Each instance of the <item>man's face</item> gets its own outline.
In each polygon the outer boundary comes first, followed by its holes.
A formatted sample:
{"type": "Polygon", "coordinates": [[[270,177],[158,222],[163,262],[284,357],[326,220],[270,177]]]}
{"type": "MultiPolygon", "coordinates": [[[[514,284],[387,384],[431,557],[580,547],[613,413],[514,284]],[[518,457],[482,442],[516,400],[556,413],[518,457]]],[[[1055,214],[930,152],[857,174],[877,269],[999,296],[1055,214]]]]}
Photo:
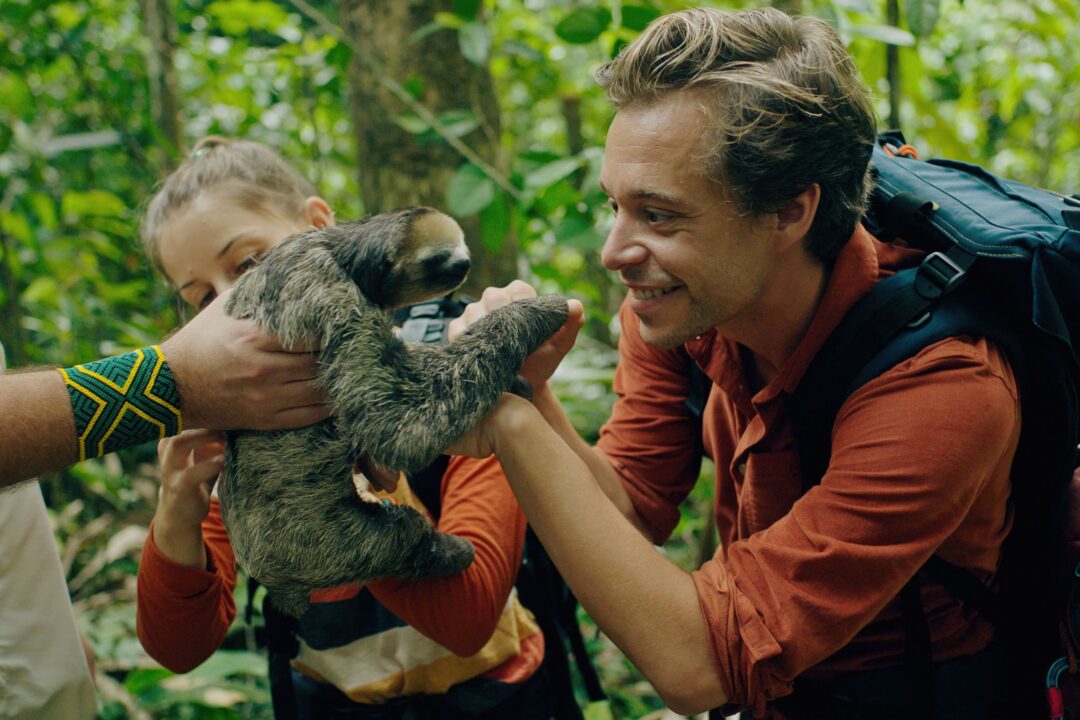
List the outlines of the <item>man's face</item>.
{"type": "Polygon", "coordinates": [[[630,308],[641,320],[641,335],[648,344],[661,348],[673,348],[712,328],[737,340],[743,327],[761,321],[759,305],[773,257],[768,230],[764,221],[741,216],[734,204],[725,199],[722,189],[704,176],[699,152],[707,121],[693,93],[684,91],[670,94],[652,103],[621,109],[609,129],[601,181],[616,217],[602,251],[604,267],[617,272],[630,291],[630,308]]]}

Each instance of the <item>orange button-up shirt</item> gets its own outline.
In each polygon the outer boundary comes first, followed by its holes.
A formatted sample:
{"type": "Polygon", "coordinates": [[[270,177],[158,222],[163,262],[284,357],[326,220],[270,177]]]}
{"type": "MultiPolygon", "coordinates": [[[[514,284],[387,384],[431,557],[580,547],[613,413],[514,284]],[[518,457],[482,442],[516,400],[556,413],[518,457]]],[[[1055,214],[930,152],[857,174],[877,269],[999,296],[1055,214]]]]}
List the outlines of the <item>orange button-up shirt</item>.
{"type": "MultiPolygon", "coordinates": [[[[694,486],[702,453],[716,462],[715,514],[722,545],[712,560],[693,574],[720,682],[730,700],[764,715],[768,701],[791,692],[794,677],[902,664],[904,639],[896,595],[933,553],[990,580],[997,566],[1001,543],[1010,528],[1009,474],[1020,431],[1020,408],[1015,380],[1005,357],[994,344],[979,338],[952,338],[937,343],[859,388],[843,405],[833,428],[830,466],[819,484],[804,494],[791,423],[791,398],[810,362],[848,310],[882,278],[916,259],[914,253],[877,242],[861,226],[839,255],[808,333],[769,385],[754,393],[740,347],[712,331],[670,352],[649,347],[640,339],[637,317],[623,306],[620,362],[614,381],[618,400],[597,444],[619,473],[635,507],[658,541],[668,538],[679,518],[678,506],[694,486]],[[715,383],[700,420],[685,409],[691,362],[696,362],[715,383]]],[[[940,587],[927,581],[922,592],[936,660],[974,653],[989,644],[993,629],[940,587]]]]}

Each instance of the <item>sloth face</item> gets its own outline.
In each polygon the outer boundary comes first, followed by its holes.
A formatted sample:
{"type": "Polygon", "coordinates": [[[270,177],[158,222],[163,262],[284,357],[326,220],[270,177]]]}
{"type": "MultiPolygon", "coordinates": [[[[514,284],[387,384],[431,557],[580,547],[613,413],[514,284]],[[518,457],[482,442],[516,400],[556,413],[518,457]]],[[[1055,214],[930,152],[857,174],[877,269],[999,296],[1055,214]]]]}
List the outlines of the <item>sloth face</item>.
{"type": "Polygon", "coordinates": [[[430,208],[420,208],[371,217],[365,221],[340,225],[341,235],[335,248],[339,261],[369,300],[383,308],[391,309],[419,302],[443,295],[459,287],[468,275],[471,263],[463,232],[457,222],[445,214],[430,208]]]}

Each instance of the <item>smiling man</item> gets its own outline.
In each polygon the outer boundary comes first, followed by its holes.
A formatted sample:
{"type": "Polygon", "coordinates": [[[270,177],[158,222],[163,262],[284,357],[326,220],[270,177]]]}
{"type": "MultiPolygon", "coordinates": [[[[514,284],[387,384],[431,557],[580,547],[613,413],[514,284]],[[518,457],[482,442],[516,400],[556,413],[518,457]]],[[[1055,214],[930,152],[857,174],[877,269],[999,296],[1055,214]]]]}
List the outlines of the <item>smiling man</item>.
{"type": "MultiPolygon", "coordinates": [[[[454,451],[497,456],[531,524],[586,610],[647,677],[672,709],[685,714],[742,708],[747,718],[994,718],[1003,714],[1000,661],[991,626],[943,588],[928,581],[915,588],[915,610],[927,617],[934,665],[929,683],[913,683],[899,595],[934,554],[991,582],[1011,519],[1006,500],[1020,422],[1015,378],[1001,351],[983,338],[944,339],[868,383],[849,397],[833,428],[831,463],[814,488],[804,493],[791,422],[791,400],[810,361],[848,310],[882,278],[917,259],[914,253],[879,243],[859,224],[871,183],[868,164],[875,137],[874,115],[852,62],[833,30],[818,20],[764,10],[733,13],[700,9],[664,16],[597,74],[618,110],[608,134],[601,180],[615,216],[602,259],[629,289],[621,314],[620,360],[614,380],[617,401],[594,449],[578,438],[546,382],[581,327],[582,306],[573,303],[572,320],[522,371],[535,387],[534,403],[508,396],[454,451]],[[715,514],[722,547],[700,570],[686,574],[654,549],[672,533],[705,454],[716,462],[715,514]],[[687,408],[695,366],[713,381],[702,416],[687,408]]],[[[487,291],[451,332],[507,301],[533,292],[526,284],[487,291]]]]}

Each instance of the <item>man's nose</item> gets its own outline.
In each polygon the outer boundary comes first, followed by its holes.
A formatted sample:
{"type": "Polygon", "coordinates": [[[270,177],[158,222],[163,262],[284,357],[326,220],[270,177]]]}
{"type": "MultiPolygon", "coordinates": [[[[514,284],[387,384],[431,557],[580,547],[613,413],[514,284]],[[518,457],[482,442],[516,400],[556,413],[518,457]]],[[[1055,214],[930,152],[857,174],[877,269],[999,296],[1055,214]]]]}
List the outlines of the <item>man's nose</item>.
{"type": "Polygon", "coordinates": [[[645,261],[648,255],[648,251],[642,243],[637,240],[632,228],[628,227],[628,223],[617,217],[606,239],[601,251],[601,260],[605,268],[611,271],[617,271],[629,266],[637,265],[645,261]]]}

